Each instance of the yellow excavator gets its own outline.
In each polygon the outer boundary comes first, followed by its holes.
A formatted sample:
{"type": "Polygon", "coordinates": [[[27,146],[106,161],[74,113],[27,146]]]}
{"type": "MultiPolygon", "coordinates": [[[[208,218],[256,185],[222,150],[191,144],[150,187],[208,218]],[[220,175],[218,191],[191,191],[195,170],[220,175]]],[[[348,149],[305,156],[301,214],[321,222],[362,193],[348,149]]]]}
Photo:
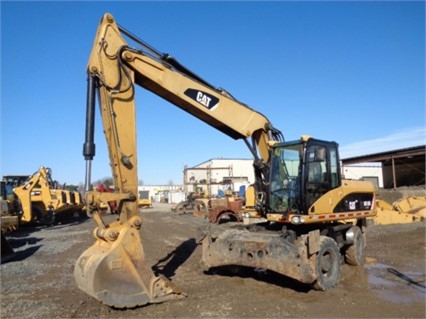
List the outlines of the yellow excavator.
{"type": "Polygon", "coordinates": [[[107,305],[118,308],[127,308],[182,298],[187,296],[167,278],[155,275],[146,261],[139,232],[142,224],[138,211],[138,191],[135,100],[135,84],[150,91],[232,138],[244,141],[254,160],[255,181],[254,186],[255,199],[254,210],[265,222],[252,225],[241,223],[228,223],[214,228],[206,227],[202,237],[202,261],[207,268],[235,265],[269,269],[321,290],[332,288],[339,282],[342,259],[353,266],[364,263],[366,218],[374,217],[375,189],[372,183],[341,179],[338,144],[305,136],[293,141],[285,141],[282,133],[263,115],[237,100],[228,92],[212,85],[188,69],[171,56],[160,52],[117,24],[112,14],[105,14],[101,20],[94,41],[87,68],[88,80],[85,141],[83,147],[83,155],[86,161],[86,187],[85,200],[90,215],[97,225],[93,233],[96,241],[78,259],[74,269],[74,277],[79,288],[107,305]],[[107,142],[115,192],[109,193],[90,191],[91,165],[95,153],[94,132],[96,95],[99,100],[104,133],[107,142]],[[100,213],[100,204],[109,201],[118,201],[119,219],[108,224],[100,213]]]}

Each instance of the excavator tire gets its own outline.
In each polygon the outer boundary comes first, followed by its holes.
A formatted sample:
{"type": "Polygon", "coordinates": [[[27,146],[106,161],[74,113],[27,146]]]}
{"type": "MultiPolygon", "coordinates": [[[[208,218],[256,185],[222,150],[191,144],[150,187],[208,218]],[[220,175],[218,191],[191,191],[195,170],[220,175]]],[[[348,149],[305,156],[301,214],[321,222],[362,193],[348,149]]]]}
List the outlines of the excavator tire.
{"type": "Polygon", "coordinates": [[[325,236],[320,236],[320,248],[318,253],[315,267],[318,274],[318,279],[314,282],[313,287],[315,290],[319,290],[324,291],[329,289],[337,285],[339,281],[340,277],[341,269],[341,257],[340,250],[335,240],[329,237],[325,236]]]}
{"type": "Polygon", "coordinates": [[[354,236],[354,240],[353,244],[349,246],[345,252],[345,259],[346,263],[350,265],[355,266],[363,265],[365,260],[365,247],[366,247],[364,235],[362,231],[358,226],[354,226],[353,228],[354,236]]]}

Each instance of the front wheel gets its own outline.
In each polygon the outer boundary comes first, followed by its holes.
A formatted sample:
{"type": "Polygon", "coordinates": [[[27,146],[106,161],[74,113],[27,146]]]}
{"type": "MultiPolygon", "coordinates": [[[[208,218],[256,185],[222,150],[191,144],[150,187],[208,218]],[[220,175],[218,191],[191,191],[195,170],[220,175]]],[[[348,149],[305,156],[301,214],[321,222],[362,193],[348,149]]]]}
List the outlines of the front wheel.
{"type": "Polygon", "coordinates": [[[335,240],[329,237],[321,236],[320,239],[320,249],[317,256],[316,265],[316,270],[318,274],[318,279],[313,285],[313,289],[324,291],[333,287],[337,285],[339,281],[340,277],[341,267],[341,257],[339,248],[335,240]]]}

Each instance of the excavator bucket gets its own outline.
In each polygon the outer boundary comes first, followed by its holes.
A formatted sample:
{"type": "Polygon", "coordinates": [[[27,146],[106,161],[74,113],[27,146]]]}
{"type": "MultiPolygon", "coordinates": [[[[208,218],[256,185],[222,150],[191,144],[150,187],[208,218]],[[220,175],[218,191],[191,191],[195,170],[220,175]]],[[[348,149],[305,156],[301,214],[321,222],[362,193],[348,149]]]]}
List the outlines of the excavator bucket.
{"type": "Polygon", "coordinates": [[[12,247],[11,247],[9,243],[3,235],[2,233],[1,236],[1,263],[3,263],[11,259],[15,256],[15,253],[12,247]]]}
{"type": "Polygon", "coordinates": [[[115,232],[109,232],[106,237],[113,240],[103,240],[98,238],[94,245],[85,251],[78,260],[74,270],[74,277],[79,288],[100,301],[109,306],[117,308],[131,308],[152,303],[158,303],[174,299],[181,299],[187,296],[163,276],[156,276],[146,262],[139,234],[136,228],[126,227],[121,229],[119,233],[115,232]]]}

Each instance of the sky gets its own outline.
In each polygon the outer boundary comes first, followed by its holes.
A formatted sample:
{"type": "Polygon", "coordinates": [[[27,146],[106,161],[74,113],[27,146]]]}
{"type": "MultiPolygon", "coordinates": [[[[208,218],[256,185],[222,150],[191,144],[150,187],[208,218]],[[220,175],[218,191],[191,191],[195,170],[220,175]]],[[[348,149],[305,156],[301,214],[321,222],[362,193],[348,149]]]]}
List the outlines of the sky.
{"type": "MultiPolygon", "coordinates": [[[[31,174],[41,166],[51,167],[55,181],[77,185],[84,182],[85,162],[82,153],[85,129],[86,95],[86,66],[98,24],[104,13],[110,12],[119,24],[161,52],[171,54],[182,64],[215,86],[224,88],[239,100],[265,115],[275,127],[282,131],[286,140],[298,139],[302,134],[339,142],[341,159],[425,144],[425,1],[285,1],[191,2],[105,1],[99,2],[77,1],[1,1],[1,146],[0,175],[31,174]]],[[[136,92],[138,155],[138,179],[145,184],[182,184],[184,166],[192,167],[213,158],[252,158],[243,141],[232,139],[151,93],[138,88],[136,92]]],[[[98,112],[95,131],[96,155],[92,164],[92,182],[111,176],[107,149],[98,112]]]]}

